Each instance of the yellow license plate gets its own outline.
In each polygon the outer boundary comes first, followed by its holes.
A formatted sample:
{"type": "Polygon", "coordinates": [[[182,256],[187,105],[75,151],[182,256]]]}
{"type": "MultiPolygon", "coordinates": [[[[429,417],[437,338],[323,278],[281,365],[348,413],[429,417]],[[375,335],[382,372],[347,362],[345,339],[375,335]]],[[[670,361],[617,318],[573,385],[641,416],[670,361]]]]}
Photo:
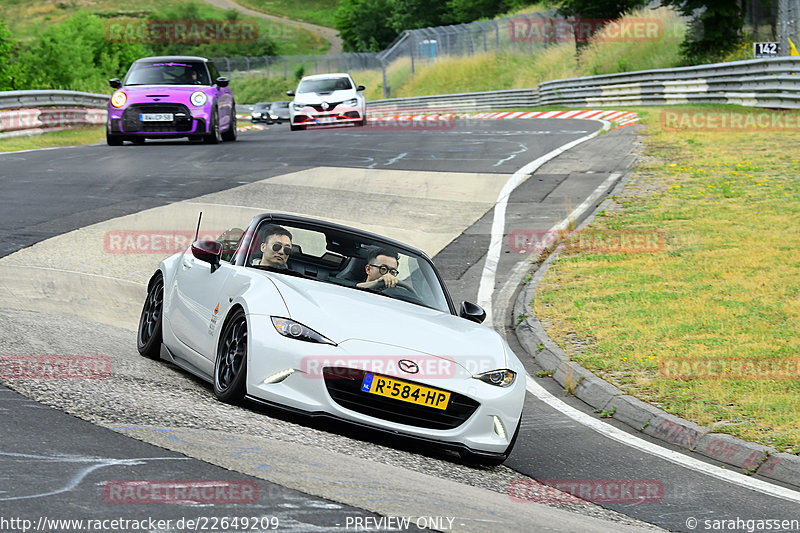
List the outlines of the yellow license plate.
{"type": "Polygon", "coordinates": [[[385,377],[367,373],[362,384],[362,391],[407,402],[439,409],[445,410],[449,402],[451,393],[392,379],[385,377]]]}

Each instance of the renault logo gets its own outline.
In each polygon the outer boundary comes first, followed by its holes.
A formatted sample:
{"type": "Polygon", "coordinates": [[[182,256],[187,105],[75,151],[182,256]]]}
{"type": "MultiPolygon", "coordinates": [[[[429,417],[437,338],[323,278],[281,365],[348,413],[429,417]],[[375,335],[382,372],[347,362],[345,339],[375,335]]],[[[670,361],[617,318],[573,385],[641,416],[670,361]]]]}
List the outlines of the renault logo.
{"type": "Polygon", "coordinates": [[[323,110],[327,110],[329,108],[329,104],[326,102],[322,102],[321,106],[323,110]]]}
{"type": "Polygon", "coordinates": [[[398,363],[399,369],[407,373],[414,374],[419,373],[419,368],[417,364],[413,361],[409,360],[400,360],[398,363]]]}

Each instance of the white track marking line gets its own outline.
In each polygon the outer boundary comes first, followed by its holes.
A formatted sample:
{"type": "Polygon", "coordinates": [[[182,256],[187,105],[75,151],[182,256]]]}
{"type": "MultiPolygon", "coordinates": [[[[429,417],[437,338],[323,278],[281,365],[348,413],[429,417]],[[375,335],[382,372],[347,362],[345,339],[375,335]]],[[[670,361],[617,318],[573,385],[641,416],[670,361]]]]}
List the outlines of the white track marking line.
{"type": "MultiPolygon", "coordinates": [[[[498,293],[498,302],[499,312],[494,315],[501,318],[491,325],[496,331],[503,331],[503,317],[507,316],[510,308],[514,305],[511,299],[525,271],[529,269],[531,263],[526,259],[517,263],[511,271],[505,283],[498,293]]],[[[558,235],[563,231],[568,230],[571,221],[577,221],[581,214],[597,202],[604,193],[612,188],[614,184],[622,175],[618,173],[613,173],[600,185],[576,208],[566,217],[547,231],[547,235],[558,235]]]]}
{"type": "Polygon", "coordinates": [[[603,127],[599,130],[563,145],[527,164],[515,172],[504,185],[498,196],[494,209],[490,244],[480,281],[477,300],[487,313],[485,321],[488,325],[493,323],[492,302],[497,268],[499,261],[504,233],[507,202],[513,190],[526,180],[532,173],[545,163],[571,148],[608,130],[612,126],[610,122],[601,120],[603,127]]]}
{"type": "Polygon", "coordinates": [[[64,273],[98,278],[141,286],[146,286],[146,283],[139,282],[93,273],[76,271],[72,270],[49,267],[27,265],[5,264],[0,264],[0,268],[17,268],[24,269],[41,270],[64,273]]]}
{"type": "Polygon", "coordinates": [[[800,492],[795,491],[716,466],[672,450],[667,449],[605,423],[566,404],[551,394],[537,383],[531,376],[526,375],[526,389],[538,399],[581,424],[595,431],[604,436],[631,447],[666,460],[678,465],[742,487],[760,492],[795,503],[800,503],[800,492]]]}

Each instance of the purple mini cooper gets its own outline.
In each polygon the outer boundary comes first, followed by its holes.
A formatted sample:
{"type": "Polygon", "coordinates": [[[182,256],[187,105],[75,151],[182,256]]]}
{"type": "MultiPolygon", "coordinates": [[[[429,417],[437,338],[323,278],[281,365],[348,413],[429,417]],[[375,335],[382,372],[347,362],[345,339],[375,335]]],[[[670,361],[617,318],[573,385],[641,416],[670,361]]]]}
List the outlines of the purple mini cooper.
{"type": "Polygon", "coordinates": [[[208,143],[237,140],[235,103],[228,78],[221,77],[214,63],[206,58],[187,56],[144,57],[134,62],[122,83],[117,77],[108,81],[115,90],[108,104],[107,141],[108,145],[121,145],[125,140],[142,144],[146,138],[168,138],[187,137],[191,140],[202,140],[208,143]]]}

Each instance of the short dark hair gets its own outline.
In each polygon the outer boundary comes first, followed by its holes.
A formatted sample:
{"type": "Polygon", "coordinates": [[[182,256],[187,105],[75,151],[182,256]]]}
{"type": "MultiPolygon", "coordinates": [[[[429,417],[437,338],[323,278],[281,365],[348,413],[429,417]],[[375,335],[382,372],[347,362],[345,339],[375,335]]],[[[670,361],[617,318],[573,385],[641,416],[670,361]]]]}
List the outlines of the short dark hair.
{"type": "Polygon", "coordinates": [[[399,264],[399,256],[396,251],[383,248],[376,247],[372,248],[367,257],[367,263],[371,264],[381,255],[394,258],[399,264]]]}
{"type": "Polygon", "coordinates": [[[262,231],[264,236],[263,238],[263,242],[266,243],[272,235],[280,235],[287,236],[291,240],[293,239],[292,235],[288,230],[281,226],[273,224],[269,224],[264,227],[262,231]]]}

